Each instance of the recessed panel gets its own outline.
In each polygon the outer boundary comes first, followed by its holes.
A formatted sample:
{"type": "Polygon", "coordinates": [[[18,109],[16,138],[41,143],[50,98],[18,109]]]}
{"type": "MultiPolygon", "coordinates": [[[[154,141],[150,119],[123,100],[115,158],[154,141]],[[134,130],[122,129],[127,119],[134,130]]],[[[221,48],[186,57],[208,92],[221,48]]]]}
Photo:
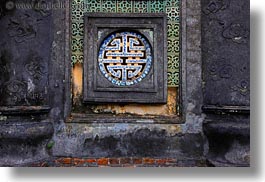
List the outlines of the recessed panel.
{"type": "Polygon", "coordinates": [[[106,102],[125,103],[165,103],[167,99],[167,31],[166,14],[115,14],[93,13],[89,13],[85,15],[84,67],[84,102],[102,103],[106,102]]]}

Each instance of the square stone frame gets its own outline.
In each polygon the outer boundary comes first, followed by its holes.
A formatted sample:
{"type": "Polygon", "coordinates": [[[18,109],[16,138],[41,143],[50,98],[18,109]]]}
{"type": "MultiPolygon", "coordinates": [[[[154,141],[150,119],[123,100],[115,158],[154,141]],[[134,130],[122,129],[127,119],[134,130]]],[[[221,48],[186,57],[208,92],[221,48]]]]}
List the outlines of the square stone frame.
{"type": "MultiPolygon", "coordinates": [[[[201,46],[201,0],[181,0],[181,27],[180,31],[181,37],[181,49],[180,76],[179,99],[180,117],[170,119],[165,122],[154,121],[150,123],[153,123],[171,124],[190,123],[194,124],[199,123],[206,118],[202,112],[203,101],[202,86],[203,86],[202,79],[202,69],[201,46]]],[[[55,34],[55,43],[59,45],[65,45],[60,52],[53,51],[56,56],[64,67],[64,74],[58,77],[51,76],[55,79],[63,78],[64,90],[68,90],[64,94],[64,100],[60,102],[63,103],[62,112],[63,110],[63,118],[66,122],[70,122],[66,119],[70,116],[72,108],[71,97],[71,68],[72,68],[70,59],[71,57],[71,49],[70,45],[71,39],[71,0],[65,2],[66,4],[66,10],[62,12],[58,12],[57,15],[58,24],[55,24],[56,29],[60,30],[64,30],[63,34],[55,34]]],[[[125,123],[129,118],[125,116],[120,120],[125,123]]],[[[54,65],[58,68],[62,69],[62,65],[54,65]]],[[[55,101],[53,105],[57,105],[55,101]]]]}
{"type": "Polygon", "coordinates": [[[132,103],[165,104],[167,101],[167,45],[166,39],[167,35],[167,28],[166,13],[156,13],[151,16],[150,14],[141,14],[117,13],[113,14],[101,13],[84,13],[85,23],[84,47],[83,80],[83,99],[84,103],[132,103]],[[101,76],[101,74],[97,68],[97,55],[100,40],[93,38],[98,35],[98,29],[105,29],[105,34],[107,35],[112,32],[127,28],[125,29],[134,29],[140,32],[145,29],[151,29],[154,33],[154,39],[152,42],[149,40],[152,45],[153,51],[154,62],[149,74],[147,76],[141,83],[127,87],[113,86],[106,78],[101,76]],[[121,25],[117,24],[117,22],[123,22],[121,25]],[[157,46],[159,41],[162,46],[157,46]],[[93,36],[89,36],[88,34],[93,34],[93,36]],[[159,86],[163,85],[163,87],[159,86]]]}

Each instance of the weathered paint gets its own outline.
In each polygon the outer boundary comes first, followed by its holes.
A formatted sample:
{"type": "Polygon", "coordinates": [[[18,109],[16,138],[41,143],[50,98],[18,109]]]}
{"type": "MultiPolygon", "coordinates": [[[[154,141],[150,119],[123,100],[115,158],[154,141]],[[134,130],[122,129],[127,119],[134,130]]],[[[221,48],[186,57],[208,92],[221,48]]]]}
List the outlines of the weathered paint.
{"type": "Polygon", "coordinates": [[[82,85],[83,77],[82,79],[83,74],[83,70],[82,65],[81,63],[76,63],[78,64],[75,64],[72,70],[72,85],[73,93],[72,91],[73,95],[73,104],[76,105],[80,103],[78,101],[79,99],[82,94],[82,85]]]}
{"type": "MultiPolygon", "coordinates": [[[[96,105],[92,106],[92,111],[95,113],[107,113],[124,114],[126,113],[142,115],[165,115],[167,116],[172,115],[176,115],[177,113],[177,96],[178,91],[177,88],[168,88],[168,93],[167,104],[159,105],[134,104],[127,104],[123,105],[119,104],[110,104],[96,105]]],[[[73,101],[74,105],[81,105],[81,100],[83,84],[83,77],[82,79],[83,73],[83,65],[80,63],[76,63],[73,68],[72,71],[73,74],[72,79],[73,97],[73,101]]]]}

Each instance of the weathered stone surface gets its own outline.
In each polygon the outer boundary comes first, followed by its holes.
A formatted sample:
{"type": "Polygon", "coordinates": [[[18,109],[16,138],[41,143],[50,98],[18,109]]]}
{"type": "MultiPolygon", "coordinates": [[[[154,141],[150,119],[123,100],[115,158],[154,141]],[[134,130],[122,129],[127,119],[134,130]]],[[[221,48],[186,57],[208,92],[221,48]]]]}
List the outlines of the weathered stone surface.
{"type": "Polygon", "coordinates": [[[52,151],[55,156],[75,156],[84,157],[88,156],[93,157],[164,157],[171,157],[193,159],[202,157],[204,148],[204,139],[201,133],[191,133],[189,134],[181,132],[181,126],[177,127],[173,127],[172,125],[146,124],[148,125],[140,124],[82,124],[84,125],[76,124],[67,124],[66,127],[59,131],[54,139],[56,142],[52,151]]]}
{"type": "Polygon", "coordinates": [[[219,122],[217,123],[212,121],[205,124],[204,127],[205,134],[207,135],[209,143],[209,152],[206,158],[215,166],[245,166],[245,167],[250,165],[250,128],[249,124],[245,123],[240,123],[236,124],[233,122],[219,122]]]}
{"type": "Polygon", "coordinates": [[[24,163],[30,163],[35,161],[42,160],[49,157],[48,152],[47,145],[52,137],[54,131],[53,124],[49,122],[33,122],[23,123],[19,122],[0,123],[0,166],[9,166],[20,165],[24,163]]]}
{"type": "Polygon", "coordinates": [[[204,102],[203,111],[207,114],[204,126],[204,132],[208,139],[209,143],[209,151],[206,157],[213,166],[250,166],[250,161],[250,95],[249,72],[250,52],[250,35],[249,33],[250,29],[249,18],[250,14],[249,7],[249,1],[245,0],[227,0],[221,1],[213,0],[202,0],[202,50],[204,94],[204,102]]]}
{"type": "MultiPolygon", "coordinates": [[[[1,6],[4,10],[3,16],[0,15],[0,33],[1,37],[0,42],[0,95],[1,93],[0,102],[0,106],[27,106],[31,105],[40,106],[48,104],[48,92],[49,82],[48,78],[49,70],[49,65],[51,54],[50,50],[53,37],[51,33],[52,23],[53,18],[50,10],[30,8],[28,9],[16,8],[14,1],[2,1],[1,6]],[[7,7],[9,2],[11,7],[7,7]]],[[[20,3],[30,3],[26,1],[20,1],[20,3]]],[[[52,1],[50,0],[46,0],[47,3],[52,1]]]]}
{"type": "Polygon", "coordinates": [[[217,105],[221,106],[228,105],[249,106],[250,102],[250,79],[249,81],[250,75],[250,30],[250,3],[246,0],[234,0],[218,1],[202,0],[202,28],[203,32],[202,41],[202,51],[204,82],[204,103],[207,105],[217,105]]]}
{"type": "Polygon", "coordinates": [[[53,134],[54,130],[53,125],[52,123],[46,121],[42,122],[25,122],[21,123],[18,119],[18,121],[8,122],[1,122],[0,125],[0,140],[6,140],[4,139],[20,141],[21,140],[33,140],[43,138],[50,138],[53,134]]]}

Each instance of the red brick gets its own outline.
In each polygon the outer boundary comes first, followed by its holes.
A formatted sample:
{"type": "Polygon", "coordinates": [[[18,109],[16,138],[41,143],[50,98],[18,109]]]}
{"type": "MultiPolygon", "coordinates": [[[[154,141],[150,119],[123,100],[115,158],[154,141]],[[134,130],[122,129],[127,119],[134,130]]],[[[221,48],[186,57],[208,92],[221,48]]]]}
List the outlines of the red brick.
{"type": "Polygon", "coordinates": [[[111,158],[110,160],[109,158],[109,163],[112,164],[116,165],[120,164],[120,162],[118,158],[111,158]]]}
{"type": "Polygon", "coordinates": [[[55,161],[56,163],[67,164],[71,164],[72,162],[72,158],[62,158],[58,159],[55,161]]]}
{"type": "Polygon", "coordinates": [[[41,163],[35,163],[30,165],[30,167],[49,167],[49,164],[47,162],[43,162],[41,163]]]}
{"type": "Polygon", "coordinates": [[[102,159],[98,159],[97,163],[99,164],[97,165],[108,165],[108,159],[106,158],[100,158],[102,159]]]}
{"type": "Polygon", "coordinates": [[[83,159],[74,158],[73,161],[74,165],[83,165],[85,162],[85,160],[83,159]]]}
{"type": "Polygon", "coordinates": [[[57,159],[53,162],[58,163],[62,163],[62,159],[60,158],[58,159],[57,159]]]}
{"type": "Polygon", "coordinates": [[[155,163],[155,159],[148,158],[144,158],[143,161],[144,164],[154,164],[155,163]]]}
{"type": "Polygon", "coordinates": [[[156,162],[157,164],[162,165],[167,163],[167,160],[165,159],[157,159],[156,162]]]}
{"type": "MultiPolygon", "coordinates": [[[[89,158],[91,159],[73,158],[60,158],[54,161],[59,166],[85,166],[83,165],[93,166],[106,167],[110,165],[110,166],[115,167],[130,167],[143,166],[141,165],[148,166],[155,166],[172,165],[176,165],[178,161],[176,160],[178,159],[170,158],[164,159],[144,158],[101,158],[97,159],[89,158]]],[[[49,166],[49,164],[47,163],[38,163],[40,164],[35,164],[35,166],[49,166]]],[[[203,164],[200,165],[203,166],[203,164]]]]}
{"type": "Polygon", "coordinates": [[[133,160],[133,164],[142,164],[143,161],[142,158],[134,158],[133,160]]]}
{"type": "Polygon", "coordinates": [[[121,158],[120,160],[120,164],[131,164],[132,162],[131,158],[121,158]]]}
{"type": "Polygon", "coordinates": [[[177,162],[177,160],[175,159],[167,159],[166,162],[168,164],[176,164],[177,162]]]}
{"type": "Polygon", "coordinates": [[[88,163],[96,163],[97,162],[96,159],[86,159],[85,162],[88,163]]]}

